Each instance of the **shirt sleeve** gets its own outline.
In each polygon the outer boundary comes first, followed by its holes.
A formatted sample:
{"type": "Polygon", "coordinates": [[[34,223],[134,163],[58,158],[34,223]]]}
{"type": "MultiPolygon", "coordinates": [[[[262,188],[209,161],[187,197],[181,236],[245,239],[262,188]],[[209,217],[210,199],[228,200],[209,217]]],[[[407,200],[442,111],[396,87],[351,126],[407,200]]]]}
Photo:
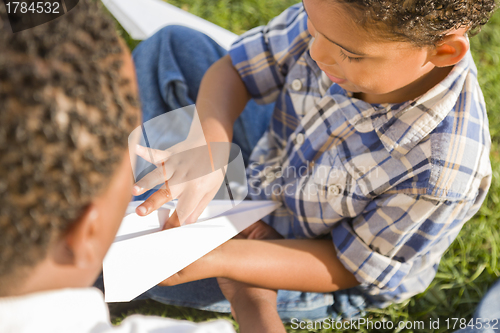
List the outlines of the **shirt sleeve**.
{"type": "Polygon", "coordinates": [[[264,104],[275,101],[284,84],[288,71],[307,48],[311,37],[307,29],[307,17],[302,4],[296,4],[271,20],[268,25],[257,27],[240,36],[236,42],[231,46],[229,52],[233,65],[240,75],[250,94],[257,103],[264,104]]]}
{"type": "Polygon", "coordinates": [[[424,274],[426,281],[421,280],[421,286],[412,285],[410,289],[423,291],[431,281],[441,257],[458,234],[465,221],[472,215],[473,201],[442,201],[424,196],[400,194],[383,195],[369,203],[362,214],[350,220],[344,220],[335,227],[332,232],[332,238],[337,251],[337,256],[346,268],[352,272],[361,285],[368,288],[370,294],[376,295],[409,289],[401,286],[403,281],[410,275],[415,276],[427,270],[433,274],[424,274]]]}

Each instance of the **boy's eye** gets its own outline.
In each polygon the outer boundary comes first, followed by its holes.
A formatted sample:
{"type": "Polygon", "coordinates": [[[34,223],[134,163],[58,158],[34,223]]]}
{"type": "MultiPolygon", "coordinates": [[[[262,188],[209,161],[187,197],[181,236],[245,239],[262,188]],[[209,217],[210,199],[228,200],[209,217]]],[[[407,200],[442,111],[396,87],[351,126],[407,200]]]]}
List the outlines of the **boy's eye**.
{"type": "Polygon", "coordinates": [[[341,57],[343,57],[344,60],[348,60],[350,62],[355,61],[357,62],[361,60],[363,58],[361,57],[351,57],[345,54],[342,50],[343,49],[339,49],[341,57]]]}

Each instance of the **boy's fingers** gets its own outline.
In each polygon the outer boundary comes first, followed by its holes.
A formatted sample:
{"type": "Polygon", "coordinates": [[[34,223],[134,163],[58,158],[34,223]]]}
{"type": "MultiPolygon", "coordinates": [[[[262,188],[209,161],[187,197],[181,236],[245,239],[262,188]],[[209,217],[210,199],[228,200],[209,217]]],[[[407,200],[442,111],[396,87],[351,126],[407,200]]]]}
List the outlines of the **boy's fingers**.
{"type": "Polygon", "coordinates": [[[170,277],[163,281],[158,284],[160,286],[174,286],[178,284],[182,283],[179,272],[177,273],[176,273],[170,277]]]}
{"type": "Polygon", "coordinates": [[[178,227],[180,226],[180,222],[178,218],[178,217],[176,209],[165,223],[163,229],[164,230],[166,230],[172,228],[178,227]]]}
{"type": "Polygon", "coordinates": [[[169,155],[170,154],[166,151],[159,150],[145,147],[140,145],[136,145],[136,154],[147,161],[154,164],[157,164],[165,160],[169,155]]]}
{"type": "Polygon", "coordinates": [[[281,239],[284,237],[280,234],[273,228],[261,220],[259,220],[238,234],[242,237],[240,238],[251,239],[281,239]]]}
{"type": "Polygon", "coordinates": [[[235,235],[232,239],[246,239],[246,237],[245,237],[239,233],[240,234],[235,235]]]}
{"type": "Polygon", "coordinates": [[[135,195],[139,195],[154,187],[159,184],[164,182],[164,178],[160,168],[156,168],[141,179],[135,183],[134,187],[133,188],[133,194],[135,195]]]}
{"type": "Polygon", "coordinates": [[[256,225],[259,221],[256,222],[249,226],[245,229],[241,231],[241,232],[237,234],[238,238],[242,238],[247,239],[250,233],[255,229],[256,225]]]}
{"type": "Polygon", "coordinates": [[[193,190],[188,189],[184,192],[178,197],[178,201],[176,207],[176,211],[179,223],[181,225],[185,224],[187,218],[192,214],[200,200],[199,201],[199,196],[197,192],[193,190]]]}
{"type": "Polygon", "coordinates": [[[208,205],[212,199],[213,195],[209,193],[207,193],[199,203],[198,205],[190,216],[186,219],[185,224],[188,224],[195,223],[208,205]]]}
{"type": "Polygon", "coordinates": [[[136,208],[136,213],[140,216],[145,216],[156,210],[164,204],[174,199],[178,193],[175,191],[179,189],[173,186],[173,189],[167,188],[164,184],[159,190],[154,193],[143,203],[136,208]]]}
{"type": "Polygon", "coordinates": [[[168,171],[169,169],[165,165],[161,165],[155,169],[145,176],[134,185],[133,190],[133,195],[139,195],[143,193],[161,183],[165,183],[165,180],[169,180],[174,175],[168,171]]]}

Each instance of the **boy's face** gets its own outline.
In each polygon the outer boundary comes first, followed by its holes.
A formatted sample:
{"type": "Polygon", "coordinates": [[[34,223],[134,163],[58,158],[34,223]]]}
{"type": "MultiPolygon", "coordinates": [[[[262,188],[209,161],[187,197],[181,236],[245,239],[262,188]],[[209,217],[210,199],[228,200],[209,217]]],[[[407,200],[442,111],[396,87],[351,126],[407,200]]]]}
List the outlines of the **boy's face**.
{"type": "Polygon", "coordinates": [[[375,37],[376,33],[371,34],[353,20],[354,18],[347,5],[323,0],[303,0],[304,6],[308,15],[308,29],[314,39],[310,48],[310,56],[315,60],[322,71],[333,81],[348,91],[359,94],[363,100],[375,103],[396,102],[401,102],[412,98],[408,92],[413,91],[412,86],[417,85],[435,66],[428,61],[430,48],[419,48],[407,42],[398,42],[383,40],[375,37]]]}

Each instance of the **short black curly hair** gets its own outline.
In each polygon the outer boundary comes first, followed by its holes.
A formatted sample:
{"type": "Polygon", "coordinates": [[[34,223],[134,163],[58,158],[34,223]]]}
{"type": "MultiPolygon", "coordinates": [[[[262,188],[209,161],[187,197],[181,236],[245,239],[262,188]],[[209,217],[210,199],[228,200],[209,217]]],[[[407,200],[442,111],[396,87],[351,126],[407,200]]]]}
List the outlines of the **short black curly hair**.
{"type": "Polygon", "coordinates": [[[96,1],[80,0],[79,4],[65,15],[43,25],[12,34],[4,7],[0,4],[0,295],[5,294],[8,285],[6,281],[18,280],[16,272],[32,266],[45,257],[52,238],[69,227],[82,214],[93,198],[106,188],[112,175],[125,154],[129,134],[137,124],[139,115],[137,91],[122,70],[122,61],[125,53],[112,21],[96,1]]]}
{"type": "Polygon", "coordinates": [[[365,28],[374,25],[382,29],[377,29],[376,33],[383,38],[399,41],[408,41],[418,46],[425,46],[436,45],[450,30],[464,27],[468,28],[469,35],[477,34],[480,30],[482,25],[486,24],[497,7],[496,0],[405,0],[401,1],[387,0],[334,0],[337,2],[351,5],[356,9],[354,13],[356,21],[360,22],[365,28]]]}

